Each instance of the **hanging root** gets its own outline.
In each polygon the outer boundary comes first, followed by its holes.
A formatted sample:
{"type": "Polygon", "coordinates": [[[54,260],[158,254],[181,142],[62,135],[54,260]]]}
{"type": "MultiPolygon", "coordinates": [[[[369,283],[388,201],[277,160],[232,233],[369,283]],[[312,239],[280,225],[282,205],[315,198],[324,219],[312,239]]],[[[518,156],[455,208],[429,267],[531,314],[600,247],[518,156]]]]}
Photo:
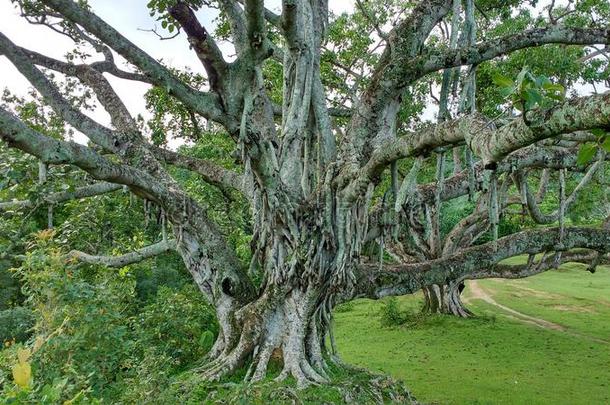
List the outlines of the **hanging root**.
{"type": "Polygon", "coordinates": [[[499,211],[497,175],[495,171],[492,171],[490,179],[489,204],[489,220],[491,225],[494,250],[496,249],[498,236],[499,215],[499,211]]]}
{"type": "Polygon", "coordinates": [[[558,242],[556,246],[556,252],[553,261],[553,268],[558,269],[561,263],[561,259],[562,251],[565,250],[564,245],[565,221],[565,169],[561,169],[559,172],[559,222],[560,229],[559,234],[559,238],[558,242]]]}

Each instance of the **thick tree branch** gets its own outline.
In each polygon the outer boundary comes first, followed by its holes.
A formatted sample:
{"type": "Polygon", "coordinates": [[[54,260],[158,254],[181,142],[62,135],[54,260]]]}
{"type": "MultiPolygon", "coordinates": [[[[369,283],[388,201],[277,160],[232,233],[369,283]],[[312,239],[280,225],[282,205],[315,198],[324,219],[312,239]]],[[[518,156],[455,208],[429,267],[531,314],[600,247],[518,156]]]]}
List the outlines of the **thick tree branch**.
{"type": "Polygon", "coordinates": [[[218,91],[219,82],[228,68],[228,66],[224,59],[221,51],[206,29],[201,25],[192,9],[185,2],[179,1],[169,9],[170,15],[177,21],[187,35],[189,42],[203,65],[207,73],[211,89],[218,91]]]}
{"type": "Polygon", "coordinates": [[[0,107],[0,138],[11,146],[37,157],[45,163],[56,164],[71,164],[80,168],[87,172],[97,179],[129,186],[134,191],[152,200],[156,200],[160,196],[166,194],[166,190],[160,185],[158,181],[148,174],[132,167],[114,163],[89,148],[77,143],[57,140],[43,135],[29,128],[9,112],[0,107]]]}
{"type": "Polygon", "coordinates": [[[42,95],[47,103],[70,125],[82,132],[94,142],[109,151],[118,152],[117,144],[115,146],[115,135],[112,130],[98,123],[75,108],[63,97],[55,85],[49,81],[43,73],[37,68],[34,65],[28,56],[22,52],[20,48],[13,43],[4,35],[0,32],[0,50],[42,95]]]}
{"type": "Polygon", "coordinates": [[[432,50],[424,53],[409,64],[404,66],[405,70],[404,82],[398,85],[404,86],[411,83],[425,75],[446,68],[477,64],[520,49],[554,43],[559,44],[581,45],[610,44],[610,28],[601,29],[593,28],[568,27],[560,25],[552,25],[548,27],[528,30],[515,34],[483,42],[474,46],[444,51],[432,50]],[[411,73],[409,69],[416,69],[411,73]]]}
{"type": "Polygon", "coordinates": [[[239,56],[242,54],[248,49],[247,33],[245,16],[243,10],[240,6],[241,1],[235,0],[220,0],[219,2],[220,6],[226,15],[231,28],[231,32],[233,36],[234,45],[239,56]]]}
{"type": "Polygon", "coordinates": [[[143,248],[118,256],[105,256],[91,255],[80,251],[74,250],[68,253],[67,257],[73,259],[90,264],[100,265],[113,268],[119,268],[151,258],[176,249],[176,240],[165,240],[143,248]]]}
{"type": "Polygon", "coordinates": [[[268,48],[266,45],[266,36],[265,9],[263,0],[244,0],[244,5],[247,24],[247,33],[249,45],[253,52],[258,57],[264,56],[268,48]]]}
{"type": "Polygon", "coordinates": [[[42,162],[56,164],[71,164],[84,170],[97,179],[129,186],[131,191],[160,205],[165,209],[172,224],[177,242],[177,249],[193,261],[186,264],[200,288],[212,302],[222,297],[219,283],[228,278],[234,287],[234,294],[240,294],[235,298],[241,302],[251,299],[254,289],[249,278],[241,268],[235,255],[216,226],[194,200],[180,190],[172,183],[166,184],[159,178],[130,166],[114,163],[85,146],[72,142],[56,140],[41,134],[28,127],[12,114],[0,107],[0,138],[11,146],[38,157],[42,162]]]}
{"type": "Polygon", "coordinates": [[[101,73],[108,73],[118,78],[134,81],[138,81],[146,83],[152,83],[146,76],[139,73],[130,72],[119,69],[111,60],[107,60],[94,62],[88,65],[81,64],[77,65],[67,62],[52,58],[34,51],[25,48],[19,47],[20,51],[29,57],[34,64],[40,66],[71,76],[77,76],[77,71],[84,66],[88,66],[101,73]]]}
{"type": "Polygon", "coordinates": [[[193,171],[201,175],[206,182],[217,186],[233,188],[240,191],[246,195],[250,195],[251,193],[246,185],[244,176],[231,170],[227,169],[205,160],[183,155],[179,153],[165,149],[159,148],[153,148],[153,153],[165,163],[193,171]]]}
{"type": "Polygon", "coordinates": [[[357,113],[353,115],[348,134],[350,142],[345,144],[343,153],[348,160],[360,161],[369,157],[372,150],[382,142],[395,136],[395,122],[404,88],[397,84],[404,78],[404,71],[420,53],[427,38],[432,30],[438,23],[451,9],[452,0],[434,0],[432,1],[420,1],[408,17],[396,26],[388,35],[388,44],[372,74],[370,83],[367,87],[356,107],[357,113]]]}
{"type": "MultiPolygon", "coordinates": [[[[272,25],[278,27],[280,27],[281,21],[281,16],[275,13],[267,8],[264,8],[264,15],[266,20],[272,25]]],[[[246,0],[237,0],[239,3],[244,4],[246,0]]]]}
{"type": "Polygon", "coordinates": [[[512,152],[544,139],[567,133],[598,128],[610,128],[610,92],[607,93],[572,99],[549,109],[537,109],[529,111],[497,130],[490,129],[491,123],[479,114],[473,114],[454,120],[448,121],[396,139],[388,140],[378,148],[356,178],[345,191],[346,195],[354,198],[362,193],[369,183],[375,180],[390,163],[401,158],[429,153],[436,148],[456,145],[465,141],[477,156],[481,158],[484,168],[495,167],[499,161],[512,152]]]}
{"type": "MultiPolygon", "coordinates": [[[[533,254],[554,251],[559,238],[560,228],[543,228],[524,231],[501,238],[496,241],[462,250],[458,253],[448,257],[422,263],[393,265],[386,265],[381,268],[376,264],[361,265],[355,269],[356,284],[352,298],[363,297],[375,299],[390,295],[402,295],[416,292],[422,288],[434,284],[444,284],[449,281],[464,278],[493,267],[502,260],[522,254],[533,254]]],[[[581,227],[565,228],[564,249],[569,250],[579,248],[589,249],[599,252],[610,252],[610,232],[604,229],[581,227]]]]}
{"type": "Polygon", "coordinates": [[[528,111],[508,124],[495,131],[489,129],[489,124],[485,124],[482,128],[470,128],[465,135],[465,139],[475,154],[480,157],[485,165],[492,165],[514,151],[544,139],[550,138],[558,135],[599,128],[605,129],[610,128],[610,92],[572,99],[548,109],[540,108],[528,111]]]}
{"type": "Polygon", "coordinates": [[[220,123],[229,128],[237,129],[237,124],[228,122],[224,114],[221,102],[217,95],[198,91],[186,85],[158,62],[93,13],[81,7],[76,3],[70,0],[44,0],[43,2],[70,21],[81,26],[105,43],[130,62],[136,66],[156,85],[167,89],[170,94],[176,97],[186,105],[204,117],[220,123]]]}
{"type": "MultiPolygon", "coordinates": [[[[67,201],[85,198],[100,195],[118,190],[122,188],[122,185],[112,183],[100,182],[91,185],[80,187],[72,191],[66,191],[53,193],[43,196],[41,200],[47,203],[55,204],[67,201]]],[[[30,200],[22,200],[16,201],[0,202],[0,212],[3,211],[35,207],[37,202],[30,200]]]]}
{"type": "MultiPolygon", "coordinates": [[[[577,167],[577,155],[576,151],[565,149],[549,149],[535,145],[517,150],[498,163],[495,170],[498,175],[518,170],[538,168],[562,169],[566,168],[573,169],[577,167]]],[[[468,170],[464,170],[459,173],[446,179],[444,183],[443,192],[441,196],[442,201],[447,201],[468,194],[469,180],[468,170]]],[[[418,185],[417,193],[421,196],[420,198],[421,202],[430,204],[433,200],[436,187],[436,182],[418,185]]],[[[483,181],[485,169],[481,161],[474,164],[474,174],[475,186],[479,186],[483,181]]]]}
{"type": "Polygon", "coordinates": [[[491,268],[476,272],[468,276],[468,279],[499,278],[512,279],[529,277],[554,268],[558,265],[571,262],[586,264],[590,266],[589,269],[593,270],[591,266],[595,262],[599,265],[610,264],[610,257],[606,254],[601,255],[597,252],[593,251],[587,251],[578,250],[570,252],[563,252],[558,263],[552,255],[547,255],[539,260],[534,260],[534,262],[529,264],[511,264],[499,263],[491,268]]]}

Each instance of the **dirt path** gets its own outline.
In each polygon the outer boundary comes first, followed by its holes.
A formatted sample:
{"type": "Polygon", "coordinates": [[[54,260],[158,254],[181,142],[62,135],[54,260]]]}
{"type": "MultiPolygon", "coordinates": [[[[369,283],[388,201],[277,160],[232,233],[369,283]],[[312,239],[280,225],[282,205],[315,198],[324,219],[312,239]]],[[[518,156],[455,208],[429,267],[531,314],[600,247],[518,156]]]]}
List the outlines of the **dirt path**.
{"type": "Polygon", "coordinates": [[[470,294],[464,301],[466,303],[476,299],[478,299],[496,307],[507,313],[506,316],[517,321],[549,330],[557,330],[576,337],[583,338],[600,343],[610,344],[609,341],[595,337],[581,334],[567,329],[565,326],[525,314],[501,304],[494,300],[490,294],[475,280],[470,280],[468,283],[468,287],[470,294]]]}
{"type": "Polygon", "coordinates": [[[524,314],[497,302],[480,286],[476,280],[471,280],[468,284],[471,294],[470,300],[473,299],[480,299],[509,313],[514,317],[545,329],[549,329],[563,331],[567,330],[564,326],[539,318],[534,317],[524,314]]]}

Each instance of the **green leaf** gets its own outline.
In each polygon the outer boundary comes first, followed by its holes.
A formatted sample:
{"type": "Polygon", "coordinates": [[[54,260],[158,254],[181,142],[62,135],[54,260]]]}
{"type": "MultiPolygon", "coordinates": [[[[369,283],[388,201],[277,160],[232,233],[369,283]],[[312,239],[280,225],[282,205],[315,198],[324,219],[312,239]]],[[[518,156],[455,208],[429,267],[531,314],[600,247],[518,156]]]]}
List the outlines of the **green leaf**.
{"type": "Polygon", "coordinates": [[[556,84],[549,81],[542,84],[542,88],[545,90],[549,91],[553,91],[561,93],[563,93],[565,90],[564,86],[563,86],[560,84],[556,84]]]}
{"type": "Polygon", "coordinates": [[[536,87],[539,87],[546,88],[544,87],[550,84],[552,85],[552,83],[549,78],[543,75],[541,75],[537,77],[536,76],[535,81],[536,87]]]}
{"type": "Polygon", "coordinates": [[[597,148],[595,144],[591,143],[587,143],[582,145],[581,144],[577,158],[577,163],[581,165],[587,164],[587,163],[591,161],[595,154],[597,150],[597,148]]]}
{"type": "Polygon", "coordinates": [[[606,136],[603,143],[602,142],[602,147],[605,151],[610,153],[610,136],[606,136]]]}
{"type": "Polygon", "coordinates": [[[606,131],[600,128],[594,128],[596,129],[591,129],[590,132],[594,135],[598,137],[601,137],[606,135],[606,131]]]}
{"type": "Polygon", "coordinates": [[[528,88],[522,94],[525,101],[525,107],[528,111],[529,110],[539,104],[543,101],[543,98],[539,91],[533,88],[528,88]]]}
{"type": "Polygon", "coordinates": [[[511,87],[513,87],[514,83],[513,80],[499,73],[495,72],[492,76],[492,79],[493,83],[502,88],[511,87]]]}
{"type": "Polygon", "coordinates": [[[526,66],[524,66],[521,71],[518,75],[516,79],[516,83],[518,87],[521,87],[525,78],[529,71],[529,68],[526,66]]]}
{"type": "Polygon", "coordinates": [[[502,97],[507,97],[515,92],[515,87],[502,87],[504,88],[500,88],[499,92],[502,97]]]}

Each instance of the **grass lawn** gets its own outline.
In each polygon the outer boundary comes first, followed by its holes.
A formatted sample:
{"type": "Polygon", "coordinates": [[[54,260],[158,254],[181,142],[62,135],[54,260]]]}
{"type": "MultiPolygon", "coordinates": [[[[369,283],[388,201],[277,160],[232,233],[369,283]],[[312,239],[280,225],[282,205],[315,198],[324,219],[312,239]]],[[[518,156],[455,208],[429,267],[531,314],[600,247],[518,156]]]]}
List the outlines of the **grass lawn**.
{"type": "MultiPolygon", "coordinates": [[[[436,316],[416,321],[409,326],[381,327],[379,313],[384,301],[359,300],[335,313],[336,325],[335,334],[340,355],[347,362],[391,375],[406,382],[417,399],[425,403],[458,404],[610,404],[610,344],[599,340],[610,341],[610,268],[599,268],[595,274],[589,274],[578,264],[567,264],[560,269],[522,280],[486,280],[477,282],[497,302],[527,315],[544,319],[565,326],[564,331],[546,329],[519,321],[494,305],[475,298],[468,306],[480,317],[465,320],[446,316],[436,316]]],[[[398,297],[399,306],[404,310],[417,311],[421,303],[421,295],[398,297]]]]}

